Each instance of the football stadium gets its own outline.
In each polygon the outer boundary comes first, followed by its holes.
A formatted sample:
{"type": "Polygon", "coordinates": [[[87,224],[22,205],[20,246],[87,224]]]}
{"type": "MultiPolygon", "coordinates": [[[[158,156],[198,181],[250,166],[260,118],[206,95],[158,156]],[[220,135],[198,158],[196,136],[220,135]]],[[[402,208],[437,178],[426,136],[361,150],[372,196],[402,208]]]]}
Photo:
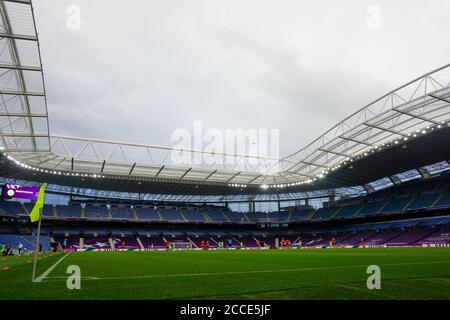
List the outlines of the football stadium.
{"type": "MultiPolygon", "coordinates": [[[[48,111],[55,86],[45,87],[44,67],[55,62],[45,57],[45,43],[40,42],[40,20],[34,16],[40,2],[28,0],[0,0],[0,179],[3,187],[0,202],[0,300],[78,299],[131,300],[139,299],[250,300],[344,299],[357,300],[450,299],[450,63],[439,67],[431,63],[427,73],[407,79],[377,99],[366,95],[364,106],[347,106],[346,114],[332,125],[319,128],[322,133],[304,144],[293,135],[279,138],[297,150],[280,156],[250,152],[239,152],[207,148],[155,145],[99,138],[85,130],[78,131],[82,137],[54,133],[55,121],[63,116],[48,111]]],[[[244,144],[254,145],[252,133],[243,137],[244,144]]],[[[320,88],[321,94],[326,96],[328,88],[320,88]]],[[[345,95],[353,95],[351,87],[345,95]]],[[[413,61],[408,68],[415,70],[413,61]]]]}

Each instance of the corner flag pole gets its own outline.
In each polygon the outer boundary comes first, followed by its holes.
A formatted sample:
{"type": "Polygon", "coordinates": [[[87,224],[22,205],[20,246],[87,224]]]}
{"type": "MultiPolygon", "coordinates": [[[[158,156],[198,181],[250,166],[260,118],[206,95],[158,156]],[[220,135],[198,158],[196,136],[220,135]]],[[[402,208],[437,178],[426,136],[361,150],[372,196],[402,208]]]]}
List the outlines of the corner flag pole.
{"type": "Polygon", "coordinates": [[[36,267],[37,263],[39,250],[40,246],[40,234],[42,215],[42,208],[40,208],[39,211],[39,219],[38,223],[36,239],[36,243],[34,257],[32,275],[32,282],[36,281],[35,280],[36,267]]]}

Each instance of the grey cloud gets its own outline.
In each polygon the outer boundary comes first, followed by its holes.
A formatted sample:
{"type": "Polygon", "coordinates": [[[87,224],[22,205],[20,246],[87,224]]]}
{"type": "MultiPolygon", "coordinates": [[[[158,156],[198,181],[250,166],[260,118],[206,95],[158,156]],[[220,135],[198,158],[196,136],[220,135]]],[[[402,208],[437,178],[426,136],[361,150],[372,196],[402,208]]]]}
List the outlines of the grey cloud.
{"type": "Polygon", "coordinates": [[[280,128],[283,155],[295,151],[362,106],[410,79],[448,62],[450,44],[442,40],[448,38],[450,6],[447,1],[435,0],[432,7],[423,1],[376,1],[381,10],[382,28],[376,32],[365,27],[367,5],[373,5],[371,1],[230,1],[155,1],[131,0],[126,2],[109,0],[42,0],[34,3],[41,44],[48,97],[50,128],[53,133],[150,144],[170,145],[171,132],[177,128],[191,129],[193,121],[202,120],[206,128],[280,128]],[[66,29],[66,7],[72,4],[80,5],[82,15],[82,30],[66,29]]]}

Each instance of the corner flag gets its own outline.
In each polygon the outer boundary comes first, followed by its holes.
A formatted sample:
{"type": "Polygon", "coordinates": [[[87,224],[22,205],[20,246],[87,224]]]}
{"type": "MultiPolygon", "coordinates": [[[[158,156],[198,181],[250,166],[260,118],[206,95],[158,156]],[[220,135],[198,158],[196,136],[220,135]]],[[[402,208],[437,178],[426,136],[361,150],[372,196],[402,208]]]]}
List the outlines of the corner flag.
{"type": "Polygon", "coordinates": [[[43,184],[42,184],[39,191],[38,198],[33,208],[30,213],[30,218],[31,222],[34,222],[39,221],[43,206],[44,202],[44,197],[46,185],[45,183],[43,184]]]}

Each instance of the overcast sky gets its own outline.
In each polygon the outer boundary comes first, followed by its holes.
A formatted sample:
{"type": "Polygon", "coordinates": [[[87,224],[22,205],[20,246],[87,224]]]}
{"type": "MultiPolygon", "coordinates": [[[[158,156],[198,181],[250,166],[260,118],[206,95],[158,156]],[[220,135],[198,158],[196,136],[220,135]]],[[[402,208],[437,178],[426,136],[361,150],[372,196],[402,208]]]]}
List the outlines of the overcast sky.
{"type": "Polygon", "coordinates": [[[280,129],[281,153],[285,155],[295,151],[362,106],[415,77],[449,62],[450,0],[419,1],[415,0],[354,1],[196,0],[69,0],[40,0],[34,2],[45,75],[51,133],[149,144],[172,145],[171,134],[177,128],[192,129],[193,121],[201,120],[206,128],[231,129],[237,128],[280,129]],[[76,4],[81,10],[81,29],[67,28],[69,16],[66,8],[76,4]],[[380,20],[376,20],[378,9],[380,20]]]}

